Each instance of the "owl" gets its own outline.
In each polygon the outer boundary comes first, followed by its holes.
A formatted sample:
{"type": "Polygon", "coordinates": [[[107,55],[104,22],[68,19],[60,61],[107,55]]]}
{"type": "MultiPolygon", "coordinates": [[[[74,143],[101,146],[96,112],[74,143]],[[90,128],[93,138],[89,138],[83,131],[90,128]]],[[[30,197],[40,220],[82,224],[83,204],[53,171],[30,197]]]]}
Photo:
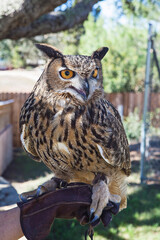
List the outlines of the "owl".
{"type": "MultiPolygon", "coordinates": [[[[128,143],[121,119],[119,113],[110,102],[106,100],[103,88],[103,81],[101,61],[107,52],[109,48],[103,47],[93,52],[91,56],[77,55],[63,55],[63,53],[54,47],[46,44],[36,44],[37,48],[41,50],[47,57],[48,61],[43,72],[21,110],[20,119],[21,142],[25,150],[34,160],[43,162],[53,172],[55,177],[68,182],[80,182],[92,184],[92,202],[90,208],[90,213],[93,217],[93,221],[97,220],[101,215],[104,208],[110,200],[114,202],[120,202],[120,209],[126,208],[127,204],[127,185],[126,178],[130,175],[131,167],[128,143]]],[[[24,193],[20,196],[23,200],[32,195],[41,194],[46,191],[56,188],[56,184],[53,178],[41,186],[36,190],[31,193],[24,193]]]]}

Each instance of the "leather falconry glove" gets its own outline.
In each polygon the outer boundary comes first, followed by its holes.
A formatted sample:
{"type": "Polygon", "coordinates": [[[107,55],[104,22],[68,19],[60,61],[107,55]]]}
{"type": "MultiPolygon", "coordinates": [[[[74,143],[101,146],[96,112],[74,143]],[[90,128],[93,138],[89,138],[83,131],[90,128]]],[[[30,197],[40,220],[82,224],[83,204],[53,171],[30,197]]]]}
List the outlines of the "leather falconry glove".
{"type": "Polygon", "coordinates": [[[54,191],[46,193],[36,198],[29,200],[26,202],[18,202],[17,204],[20,209],[20,219],[22,230],[25,236],[29,240],[41,240],[46,238],[50,232],[51,226],[55,218],[71,219],[76,218],[80,223],[82,225],[89,223],[89,228],[85,235],[86,240],[88,234],[92,240],[93,238],[93,229],[101,220],[105,227],[108,225],[112,218],[112,214],[116,215],[119,210],[119,205],[112,202],[109,202],[99,219],[92,223],[91,219],[89,217],[89,209],[91,202],[92,190],[92,186],[88,184],[78,183],[71,183],[64,188],[54,191]]]}

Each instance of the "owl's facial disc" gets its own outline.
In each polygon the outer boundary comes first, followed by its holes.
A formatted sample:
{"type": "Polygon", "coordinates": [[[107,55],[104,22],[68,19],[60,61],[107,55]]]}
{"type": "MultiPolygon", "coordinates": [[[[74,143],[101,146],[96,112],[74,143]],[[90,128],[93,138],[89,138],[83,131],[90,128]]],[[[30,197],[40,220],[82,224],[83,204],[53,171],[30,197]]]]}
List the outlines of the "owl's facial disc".
{"type": "Polygon", "coordinates": [[[64,68],[60,68],[59,71],[59,75],[61,79],[62,80],[66,82],[66,86],[65,90],[62,91],[65,92],[69,93],[79,99],[84,101],[87,100],[89,93],[89,86],[88,79],[86,78],[84,79],[80,77],[77,73],[69,69],[64,68]]]}

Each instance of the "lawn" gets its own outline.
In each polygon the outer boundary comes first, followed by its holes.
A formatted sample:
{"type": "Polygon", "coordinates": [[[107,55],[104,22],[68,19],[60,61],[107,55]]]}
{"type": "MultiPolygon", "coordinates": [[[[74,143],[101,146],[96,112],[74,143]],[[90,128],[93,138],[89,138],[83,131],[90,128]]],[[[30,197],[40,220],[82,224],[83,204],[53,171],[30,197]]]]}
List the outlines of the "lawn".
{"type": "MultiPolygon", "coordinates": [[[[95,228],[95,240],[106,240],[104,239],[113,240],[160,240],[160,194],[159,190],[158,190],[160,186],[156,185],[143,186],[135,185],[134,184],[129,186],[129,187],[132,192],[129,196],[128,204],[128,208],[119,213],[118,215],[113,217],[113,219],[108,228],[104,228],[102,224],[95,228]]],[[[56,240],[61,239],[67,240],[70,239],[76,240],[79,239],[84,239],[83,235],[85,230],[76,221],[56,220],[53,227],[52,231],[47,239],[47,240],[56,239],[56,240]]]]}
{"type": "MultiPolygon", "coordinates": [[[[160,185],[156,184],[144,185],[139,185],[139,161],[132,161],[132,175],[129,179],[129,183],[128,190],[129,194],[128,201],[128,205],[127,209],[122,211],[118,215],[113,217],[113,219],[108,228],[104,228],[102,224],[95,228],[95,240],[145,240],[159,240],[160,238],[160,185]]],[[[4,175],[6,179],[11,181],[13,185],[19,193],[23,191],[27,191],[35,188],[40,184],[53,176],[51,173],[42,163],[37,163],[32,160],[21,150],[16,150],[14,153],[14,160],[4,175]]],[[[57,240],[80,240],[84,239],[84,233],[87,227],[83,227],[75,220],[65,220],[57,219],[54,223],[52,230],[49,236],[45,239],[50,240],[52,239],[57,240]]]]}

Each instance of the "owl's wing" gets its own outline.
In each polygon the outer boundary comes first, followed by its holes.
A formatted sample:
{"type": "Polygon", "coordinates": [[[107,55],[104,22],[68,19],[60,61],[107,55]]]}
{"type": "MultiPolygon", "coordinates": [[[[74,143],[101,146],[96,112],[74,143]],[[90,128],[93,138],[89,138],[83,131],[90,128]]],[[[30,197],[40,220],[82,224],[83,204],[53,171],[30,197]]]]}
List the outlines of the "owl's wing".
{"type": "Polygon", "coordinates": [[[97,129],[94,129],[92,133],[93,133],[94,138],[98,138],[99,136],[99,141],[97,141],[97,147],[101,156],[109,165],[123,169],[126,174],[126,175],[130,175],[131,169],[131,165],[130,158],[128,141],[125,132],[121,119],[121,118],[118,112],[111,103],[110,104],[107,100],[103,100],[101,104],[101,109],[100,113],[101,117],[100,124],[98,124],[97,129]]]}
{"type": "Polygon", "coordinates": [[[25,113],[25,104],[21,110],[20,117],[20,137],[22,144],[22,145],[24,149],[30,157],[36,161],[40,162],[41,161],[34,147],[34,143],[33,141],[31,132],[32,130],[29,125],[28,123],[27,116],[25,113]]]}

